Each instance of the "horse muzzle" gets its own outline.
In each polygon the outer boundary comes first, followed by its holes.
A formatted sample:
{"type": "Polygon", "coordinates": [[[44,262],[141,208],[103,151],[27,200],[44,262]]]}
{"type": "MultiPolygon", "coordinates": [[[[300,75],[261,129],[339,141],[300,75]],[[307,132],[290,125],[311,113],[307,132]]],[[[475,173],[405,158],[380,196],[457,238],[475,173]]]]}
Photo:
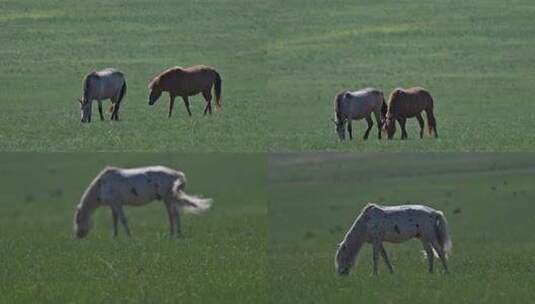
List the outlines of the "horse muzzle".
{"type": "Polygon", "coordinates": [[[346,268],[339,270],[338,273],[339,276],[343,276],[344,277],[349,275],[349,268],[346,268]]]}

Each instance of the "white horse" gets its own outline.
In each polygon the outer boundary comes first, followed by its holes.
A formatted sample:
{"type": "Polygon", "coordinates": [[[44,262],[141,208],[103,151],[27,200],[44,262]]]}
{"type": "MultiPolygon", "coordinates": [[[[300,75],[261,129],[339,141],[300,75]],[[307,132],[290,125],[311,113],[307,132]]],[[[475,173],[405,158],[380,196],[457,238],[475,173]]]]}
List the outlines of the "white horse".
{"type": "Polygon", "coordinates": [[[375,117],[378,129],[378,138],[381,139],[381,135],[382,123],[387,110],[387,106],[385,102],[383,93],[379,90],[371,88],[362,89],[362,90],[351,92],[347,90],[336,95],[333,101],[333,105],[335,118],[332,120],[335,124],[335,128],[341,140],[345,140],[345,125],[347,122],[347,130],[351,141],[352,137],[352,128],[351,124],[352,120],[359,120],[365,118],[367,122],[368,126],[363,138],[366,140],[373,125],[372,114],[373,113],[375,117]]]}
{"type": "Polygon", "coordinates": [[[426,206],[419,205],[381,206],[374,204],[367,204],[359,215],[343,240],[338,246],[335,258],[335,267],[338,275],[348,275],[351,268],[354,264],[363,244],[367,242],[373,246],[373,274],[377,276],[379,253],[381,254],[391,273],[394,271],[382,243],[387,242],[398,243],[414,238],[420,239],[428,259],[430,273],[433,273],[433,259],[436,253],[442,262],[445,273],[448,273],[447,256],[451,250],[452,244],[447,229],[447,221],[442,212],[426,206]]]}
{"type": "Polygon", "coordinates": [[[212,200],[189,195],[184,192],[186,185],[186,179],[184,173],[162,166],[154,166],[129,169],[124,169],[112,167],[107,167],[97,175],[83,194],[74,216],[74,233],[79,238],[86,237],[91,227],[91,216],[95,209],[102,206],[111,207],[113,222],[113,234],[117,237],[117,224],[119,219],[127,234],[130,235],[126,217],[123,211],[123,205],[141,206],[155,200],[163,201],[166,207],[169,218],[171,235],[181,234],[180,225],[179,209],[192,212],[204,211],[210,207],[212,200]]]}
{"type": "Polygon", "coordinates": [[[91,122],[92,106],[92,101],[97,99],[100,119],[104,120],[102,105],[102,100],[110,99],[112,103],[110,110],[112,113],[111,120],[119,120],[119,112],[120,104],[126,92],[127,87],[124,75],[118,70],[110,68],[107,68],[102,70],[93,72],[85,76],[82,84],[83,90],[83,98],[78,100],[81,106],[81,122],[91,122]]]}

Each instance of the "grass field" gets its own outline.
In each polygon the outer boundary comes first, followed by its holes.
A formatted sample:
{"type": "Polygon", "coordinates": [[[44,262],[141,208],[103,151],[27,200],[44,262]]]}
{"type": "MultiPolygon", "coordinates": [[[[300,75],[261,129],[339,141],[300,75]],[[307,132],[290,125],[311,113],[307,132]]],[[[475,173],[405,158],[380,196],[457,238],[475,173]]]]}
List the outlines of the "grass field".
{"type": "Polygon", "coordinates": [[[8,0],[0,2],[0,83],[0,150],[7,151],[263,151],[266,145],[264,100],[267,79],[264,67],[266,57],[264,4],[256,1],[184,1],[178,2],[167,0],[145,1],[105,1],[65,2],[53,0],[35,1],[31,0],[15,1],[8,0]],[[210,117],[201,117],[205,102],[199,95],[191,100],[193,118],[188,117],[182,101],[177,98],[173,119],[167,120],[168,95],[163,96],[154,107],[149,107],[147,85],[150,79],[166,68],[172,66],[189,66],[196,64],[204,64],[216,67],[223,79],[223,111],[210,117]],[[89,125],[81,125],[79,105],[75,99],[81,95],[81,82],[84,75],[90,71],[110,66],[117,68],[126,74],[128,91],[121,109],[121,123],[109,122],[110,113],[102,123],[97,119],[89,125]]]}
{"type": "Polygon", "coordinates": [[[492,0],[443,1],[439,0],[393,1],[352,1],[346,0],[324,1],[293,0],[281,2],[270,21],[268,55],[269,74],[268,89],[276,106],[269,115],[270,122],[279,128],[270,134],[270,151],[293,150],[411,151],[521,151],[532,150],[535,145],[534,104],[530,101],[535,93],[535,60],[535,28],[532,21],[535,16],[535,2],[526,0],[504,2],[492,0]],[[399,141],[399,128],[394,142],[377,141],[375,129],[364,144],[362,138],[366,123],[356,121],[357,141],[339,143],[332,122],[332,98],[340,90],[361,88],[371,86],[384,90],[386,96],[396,87],[423,86],[430,90],[435,100],[435,109],[440,140],[417,140],[417,120],[408,121],[409,141],[399,141]]]}
{"type": "Polygon", "coordinates": [[[268,270],[270,300],[277,303],[531,303],[535,293],[532,286],[535,273],[535,239],[532,232],[535,227],[535,211],[533,185],[535,168],[533,155],[519,154],[399,154],[395,155],[303,154],[281,154],[270,157],[269,173],[268,270]],[[379,277],[372,278],[371,248],[367,246],[363,249],[357,266],[347,278],[337,277],[334,268],[334,255],[336,247],[360,210],[369,201],[394,204],[423,202],[444,211],[449,221],[450,234],[453,241],[453,252],[449,262],[450,274],[445,276],[439,272],[432,275],[427,273],[427,262],[424,258],[420,242],[414,240],[398,245],[384,244],[397,273],[390,275],[381,259],[379,277]]]}
{"type": "Polygon", "coordinates": [[[0,3],[0,83],[0,151],[228,151],[348,150],[363,151],[532,151],[535,143],[535,106],[530,100],[535,94],[534,79],[535,28],[531,25],[535,14],[535,4],[529,0],[407,1],[254,1],[234,0],[212,1],[110,1],[60,2],[53,0],[8,0],[0,3]],[[427,87],[434,95],[440,140],[416,140],[417,125],[414,120],[409,123],[409,141],[376,141],[375,130],[365,144],[361,139],[365,122],[355,122],[358,141],[339,143],[332,127],[332,97],[340,90],[374,86],[388,93],[395,87],[416,85],[427,87]],[[168,98],[164,96],[152,109],[147,104],[147,82],[163,68],[176,65],[187,66],[200,63],[211,65],[221,72],[223,79],[223,111],[210,117],[202,117],[203,102],[201,97],[192,98],[193,118],[187,117],[182,101],[177,100],[173,119],[166,119],[168,98]],[[123,107],[120,123],[94,121],[91,125],[81,125],[76,97],[80,96],[81,79],[87,72],[112,65],[126,73],[129,88],[123,107]]]}
{"type": "Polygon", "coordinates": [[[261,155],[221,154],[190,155],[186,154],[91,154],[3,153],[0,169],[0,257],[0,303],[259,303],[266,302],[266,202],[264,189],[265,157],[261,155]],[[180,239],[169,239],[167,216],[162,203],[155,203],[142,207],[126,209],[133,238],[127,238],[122,232],[116,240],[111,237],[111,212],[103,208],[95,212],[95,228],[85,240],[74,239],[72,232],[72,220],[75,206],[85,188],[102,167],[110,164],[121,166],[135,166],[153,164],[163,164],[184,170],[188,179],[188,192],[214,198],[214,206],[203,215],[185,215],[182,220],[184,237],[180,239]]]}

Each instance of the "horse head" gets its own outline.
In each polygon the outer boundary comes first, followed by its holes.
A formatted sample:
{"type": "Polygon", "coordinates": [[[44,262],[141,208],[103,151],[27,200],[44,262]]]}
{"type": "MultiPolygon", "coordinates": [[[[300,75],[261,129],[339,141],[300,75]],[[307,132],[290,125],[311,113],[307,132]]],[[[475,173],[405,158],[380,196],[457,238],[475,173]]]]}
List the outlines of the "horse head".
{"type": "Polygon", "coordinates": [[[148,100],[148,104],[150,105],[154,105],[154,104],[160,97],[162,93],[162,91],[159,85],[158,81],[152,81],[149,85],[148,87],[150,91],[148,100]]]}
{"type": "Polygon", "coordinates": [[[396,130],[395,121],[392,116],[387,115],[383,122],[382,132],[386,132],[388,139],[392,139],[394,135],[396,130]]]}
{"type": "Polygon", "coordinates": [[[338,245],[338,246],[335,257],[335,268],[337,273],[341,276],[345,276],[349,274],[350,270],[353,265],[354,261],[354,257],[353,256],[348,249],[347,245],[344,241],[338,245]]]}
{"type": "Polygon", "coordinates": [[[345,126],[344,120],[337,118],[339,119],[331,119],[331,120],[335,125],[335,130],[337,133],[340,139],[341,140],[345,140],[345,131],[344,124],[345,126]]]}
{"type": "Polygon", "coordinates": [[[74,222],[74,231],[77,238],[84,238],[87,236],[90,229],[92,227],[89,215],[80,208],[78,208],[75,213],[74,222]]]}
{"type": "Polygon", "coordinates": [[[81,122],[83,123],[92,121],[91,120],[91,103],[84,97],[83,99],[77,98],[77,102],[78,101],[80,105],[81,117],[81,122]]]}

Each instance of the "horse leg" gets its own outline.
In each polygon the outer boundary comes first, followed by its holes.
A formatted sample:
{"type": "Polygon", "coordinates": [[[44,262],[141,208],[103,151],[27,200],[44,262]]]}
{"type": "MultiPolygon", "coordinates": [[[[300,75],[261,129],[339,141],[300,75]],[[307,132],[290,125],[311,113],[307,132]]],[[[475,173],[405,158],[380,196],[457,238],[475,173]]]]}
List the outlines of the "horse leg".
{"type": "Polygon", "coordinates": [[[379,250],[379,245],[374,243],[373,246],[373,276],[377,276],[378,274],[378,270],[379,254],[380,248],[379,250]]]}
{"type": "Polygon", "coordinates": [[[170,95],[170,101],[169,108],[168,117],[169,119],[172,115],[172,111],[174,106],[175,97],[174,95],[170,95]]]}
{"type": "Polygon", "coordinates": [[[377,125],[378,131],[378,139],[381,139],[382,137],[382,122],[380,118],[380,114],[378,112],[374,112],[375,117],[377,125]]]}
{"type": "Polygon", "coordinates": [[[373,122],[370,114],[366,117],[366,121],[368,125],[368,127],[364,135],[363,139],[366,140],[368,137],[369,133],[373,126],[373,122]]]}
{"type": "Polygon", "coordinates": [[[382,243],[380,245],[380,250],[383,258],[388,267],[389,270],[393,275],[394,271],[393,267],[390,262],[387,254],[382,243]]]}
{"type": "Polygon", "coordinates": [[[429,268],[429,273],[433,273],[434,254],[433,250],[431,246],[427,241],[423,240],[422,239],[422,244],[428,260],[429,268]]]}
{"type": "Polygon", "coordinates": [[[91,122],[92,110],[92,101],[92,100],[88,102],[90,102],[87,115],[87,122],[89,123],[91,122]]]}
{"type": "Polygon", "coordinates": [[[407,139],[407,133],[405,127],[406,122],[406,118],[397,118],[398,122],[400,125],[402,132],[401,137],[402,141],[403,139],[407,139]]]}
{"type": "Polygon", "coordinates": [[[206,91],[205,91],[202,93],[207,103],[207,104],[204,110],[204,115],[208,114],[207,113],[207,110],[210,115],[212,114],[212,110],[211,105],[212,95],[210,91],[210,90],[206,91]]]}
{"type": "Polygon", "coordinates": [[[117,237],[118,233],[118,216],[117,214],[113,208],[111,208],[112,213],[113,227],[113,236],[116,237],[117,237]]]}
{"type": "Polygon", "coordinates": [[[129,229],[126,217],[121,206],[114,206],[116,207],[112,207],[115,211],[125,230],[127,235],[130,236],[131,236],[130,229],[129,229]]]}
{"type": "Polygon", "coordinates": [[[441,245],[438,242],[436,239],[432,241],[431,244],[435,251],[438,255],[442,263],[444,269],[444,273],[447,274],[449,272],[447,264],[447,260],[444,252],[441,245]]]}
{"type": "Polygon", "coordinates": [[[352,140],[352,127],[350,118],[347,122],[347,130],[349,134],[349,139],[352,140]]]}
{"type": "Polygon", "coordinates": [[[424,121],[422,116],[420,112],[416,117],[418,121],[420,128],[420,136],[421,140],[423,138],[424,128],[424,121]]]}
{"type": "Polygon", "coordinates": [[[165,203],[169,219],[170,227],[170,235],[171,237],[175,236],[176,230],[176,218],[178,213],[176,205],[174,204],[170,201],[165,201],[165,203]]]}
{"type": "Polygon", "coordinates": [[[115,103],[113,109],[112,117],[115,117],[115,120],[118,121],[119,121],[119,117],[120,101],[119,103],[115,103]]]}
{"type": "Polygon", "coordinates": [[[105,120],[104,119],[102,106],[102,102],[99,98],[98,100],[98,107],[101,121],[105,120]]]}
{"type": "Polygon", "coordinates": [[[192,114],[190,110],[190,105],[189,101],[188,96],[182,96],[185,106],[190,117],[192,116],[192,114]]]}

